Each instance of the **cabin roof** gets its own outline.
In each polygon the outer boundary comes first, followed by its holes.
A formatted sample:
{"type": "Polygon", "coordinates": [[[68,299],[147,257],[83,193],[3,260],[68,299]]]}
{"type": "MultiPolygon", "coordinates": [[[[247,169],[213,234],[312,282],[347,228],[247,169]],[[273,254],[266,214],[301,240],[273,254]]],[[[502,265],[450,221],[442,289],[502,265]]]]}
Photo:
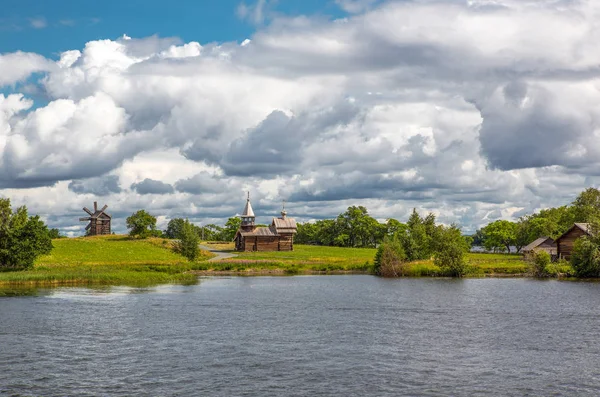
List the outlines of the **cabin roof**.
{"type": "Polygon", "coordinates": [[[535,240],[531,243],[526,246],[522,249],[523,252],[527,252],[531,251],[537,247],[548,241],[549,241],[549,244],[553,244],[555,242],[551,238],[544,236],[535,240]]]}
{"type": "Polygon", "coordinates": [[[591,224],[587,223],[573,223],[575,224],[559,237],[555,240],[557,241],[561,239],[567,235],[573,230],[576,228],[578,228],[584,232],[585,233],[589,235],[592,233],[591,230],[591,224]]]}

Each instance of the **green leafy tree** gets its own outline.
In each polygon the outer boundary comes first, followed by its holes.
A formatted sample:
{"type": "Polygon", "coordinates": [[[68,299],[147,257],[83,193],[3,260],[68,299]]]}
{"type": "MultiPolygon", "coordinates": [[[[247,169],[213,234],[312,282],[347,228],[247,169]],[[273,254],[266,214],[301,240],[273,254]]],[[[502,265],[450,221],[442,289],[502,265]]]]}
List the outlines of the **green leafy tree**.
{"type": "Polygon", "coordinates": [[[600,221],[600,191],[595,188],[589,188],[580,193],[572,205],[575,222],[581,222],[590,223],[600,221]]]}
{"type": "Polygon", "coordinates": [[[462,235],[460,230],[457,226],[453,225],[449,227],[439,226],[438,229],[436,247],[434,255],[434,263],[441,268],[443,273],[453,277],[462,277],[466,271],[466,266],[465,255],[469,249],[469,245],[462,235]]]}
{"type": "Polygon", "coordinates": [[[179,239],[176,245],[176,250],[190,261],[195,261],[199,255],[199,237],[197,232],[194,226],[186,219],[181,227],[179,234],[179,239]]]}
{"type": "Polygon", "coordinates": [[[226,221],[225,227],[222,231],[221,238],[224,241],[231,241],[233,240],[238,229],[240,228],[241,224],[241,218],[237,217],[230,217],[227,222],[226,221]]]}
{"type": "Polygon", "coordinates": [[[165,237],[172,239],[179,239],[181,236],[185,222],[186,221],[182,218],[173,218],[168,222],[167,227],[167,228],[164,233],[165,237]]]}
{"type": "Polygon", "coordinates": [[[33,267],[34,261],[38,256],[50,253],[53,247],[47,227],[38,216],[28,216],[27,209],[25,206],[18,208],[16,212],[12,211],[9,199],[0,199],[0,267],[18,269],[24,269],[33,267]]]}
{"type": "Polygon", "coordinates": [[[59,229],[55,228],[48,230],[48,234],[51,239],[56,239],[63,238],[65,237],[61,235],[59,229]]]}
{"type": "Polygon", "coordinates": [[[130,235],[134,237],[147,238],[147,237],[156,236],[156,225],[157,219],[153,216],[144,210],[139,210],[126,219],[126,225],[129,230],[130,228],[130,235]]]}
{"type": "Polygon", "coordinates": [[[515,244],[516,240],[517,226],[515,223],[505,220],[498,220],[487,225],[482,231],[484,235],[484,245],[487,250],[494,250],[500,248],[505,248],[507,252],[510,252],[510,247],[515,244]]]}
{"type": "Polygon", "coordinates": [[[432,213],[423,218],[419,214],[414,208],[408,221],[406,231],[401,237],[402,244],[408,261],[430,259],[433,253],[433,247],[436,237],[435,217],[432,213]]]}

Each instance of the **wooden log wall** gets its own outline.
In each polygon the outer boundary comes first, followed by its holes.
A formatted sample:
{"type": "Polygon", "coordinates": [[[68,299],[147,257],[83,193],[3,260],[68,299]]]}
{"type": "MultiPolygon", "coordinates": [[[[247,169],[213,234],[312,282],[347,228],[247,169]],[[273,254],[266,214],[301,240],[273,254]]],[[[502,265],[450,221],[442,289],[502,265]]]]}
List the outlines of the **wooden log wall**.
{"type": "Polygon", "coordinates": [[[586,234],[584,231],[579,228],[575,227],[567,234],[560,238],[557,242],[557,251],[559,258],[562,258],[568,260],[570,259],[575,241],[586,234]]]}

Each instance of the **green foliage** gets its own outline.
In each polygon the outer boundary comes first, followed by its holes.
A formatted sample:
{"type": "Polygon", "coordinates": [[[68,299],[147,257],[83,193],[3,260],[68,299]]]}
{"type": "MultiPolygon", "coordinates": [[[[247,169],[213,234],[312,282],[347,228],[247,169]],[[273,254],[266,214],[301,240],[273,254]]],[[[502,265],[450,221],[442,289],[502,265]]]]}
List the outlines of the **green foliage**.
{"type": "Polygon", "coordinates": [[[506,249],[507,252],[510,252],[510,246],[515,244],[516,242],[517,225],[515,223],[505,220],[499,220],[489,224],[485,227],[482,230],[484,237],[484,247],[488,250],[506,249]]]}
{"type": "Polygon", "coordinates": [[[600,191],[595,188],[589,188],[579,194],[572,204],[572,208],[575,222],[592,223],[600,221],[600,191]]]}
{"type": "Polygon", "coordinates": [[[65,238],[65,236],[61,235],[59,231],[59,229],[53,228],[48,231],[48,234],[51,239],[54,239],[65,238]]]}
{"type": "Polygon", "coordinates": [[[172,218],[168,223],[167,228],[164,232],[164,237],[171,239],[180,239],[185,224],[185,220],[182,218],[172,218]]]}
{"type": "Polygon", "coordinates": [[[200,253],[198,245],[199,243],[199,238],[197,232],[192,224],[187,220],[185,220],[179,233],[179,240],[176,245],[176,249],[181,255],[185,257],[190,261],[195,261],[200,253]]]}
{"type": "Polygon", "coordinates": [[[549,253],[543,250],[539,250],[535,252],[531,261],[531,265],[530,270],[534,277],[545,277],[548,275],[547,268],[551,262],[551,257],[549,253]]]}
{"type": "Polygon", "coordinates": [[[406,276],[405,272],[406,268],[405,263],[406,257],[404,249],[397,236],[392,237],[386,236],[383,243],[378,248],[374,260],[374,272],[378,275],[385,277],[393,277],[406,276]]]}
{"type": "Polygon", "coordinates": [[[36,258],[41,255],[50,253],[53,247],[46,225],[42,222],[38,216],[29,217],[25,206],[18,208],[16,212],[12,211],[9,199],[0,199],[0,268],[26,269],[32,267],[36,258]]]}
{"type": "Polygon", "coordinates": [[[576,240],[574,246],[571,258],[571,264],[577,277],[586,278],[595,278],[600,277],[600,254],[599,249],[600,247],[597,240],[598,238],[583,237],[576,240]]]}
{"type": "Polygon", "coordinates": [[[159,231],[156,230],[156,218],[144,210],[139,210],[126,219],[126,225],[129,230],[130,228],[130,235],[134,237],[146,238],[151,237],[158,237],[159,231]]]}
{"type": "Polygon", "coordinates": [[[414,208],[413,211],[406,225],[405,231],[399,237],[405,252],[407,260],[412,261],[430,259],[433,254],[435,247],[437,230],[435,223],[435,215],[429,214],[423,219],[414,208]]]}
{"type": "Polygon", "coordinates": [[[462,277],[466,272],[466,266],[465,255],[469,250],[469,245],[462,235],[460,230],[457,226],[453,225],[449,227],[442,226],[438,227],[436,248],[434,255],[434,264],[438,266],[444,274],[454,277],[462,277]]]}
{"type": "Polygon", "coordinates": [[[221,233],[221,237],[222,241],[232,241],[234,238],[237,231],[241,225],[241,218],[237,217],[230,217],[226,223],[224,228],[221,233]]]}

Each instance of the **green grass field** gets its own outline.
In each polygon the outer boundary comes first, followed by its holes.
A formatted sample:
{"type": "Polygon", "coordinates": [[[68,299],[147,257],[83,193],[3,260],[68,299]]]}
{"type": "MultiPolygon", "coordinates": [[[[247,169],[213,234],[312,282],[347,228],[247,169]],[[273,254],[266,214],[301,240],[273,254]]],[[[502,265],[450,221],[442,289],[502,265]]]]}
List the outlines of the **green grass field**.
{"type": "MultiPolygon", "coordinates": [[[[275,274],[336,273],[343,272],[372,273],[375,249],[348,248],[296,245],[293,252],[260,252],[238,253],[238,257],[216,261],[206,261],[213,255],[204,251],[196,262],[191,263],[171,249],[171,242],[163,239],[132,240],[127,235],[53,240],[54,248],[51,254],[38,258],[32,270],[0,272],[0,286],[109,285],[147,286],[165,283],[196,283],[198,273],[228,272],[234,274],[275,274]]],[[[527,263],[518,255],[469,253],[467,257],[468,265],[468,276],[505,275],[521,275],[527,272],[527,263]]],[[[440,276],[442,271],[430,260],[407,263],[407,275],[416,277],[440,276]]],[[[233,244],[210,245],[224,251],[233,251],[233,244]]]]}
{"type": "MultiPolygon", "coordinates": [[[[293,252],[241,252],[236,258],[207,263],[203,266],[199,265],[199,269],[209,271],[254,272],[262,270],[273,270],[277,269],[290,274],[306,272],[372,272],[376,249],[347,248],[300,245],[295,245],[293,252]]],[[[503,254],[467,253],[468,276],[503,275],[514,275],[527,273],[528,265],[519,254],[503,254]]],[[[407,264],[409,275],[417,277],[426,276],[439,276],[443,272],[430,260],[418,261],[407,264]]],[[[233,252],[234,244],[210,244],[211,247],[228,252],[233,252]]]]}
{"type": "MultiPolygon", "coordinates": [[[[124,236],[106,236],[104,237],[95,237],[53,240],[54,248],[50,255],[39,257],[32,269],[23,271],[0,272],[0,286],[15,285],[121,285],[142,286],[173,282],[182,283],[196,282],[197,277],[187,272],[195,267],[189,261],[171,250],[171,244],[168,240],[156,239],[137,240],[124,236]]],[[[213,255],[203,251],[201,260],[205,260],[213,255]]]]}

